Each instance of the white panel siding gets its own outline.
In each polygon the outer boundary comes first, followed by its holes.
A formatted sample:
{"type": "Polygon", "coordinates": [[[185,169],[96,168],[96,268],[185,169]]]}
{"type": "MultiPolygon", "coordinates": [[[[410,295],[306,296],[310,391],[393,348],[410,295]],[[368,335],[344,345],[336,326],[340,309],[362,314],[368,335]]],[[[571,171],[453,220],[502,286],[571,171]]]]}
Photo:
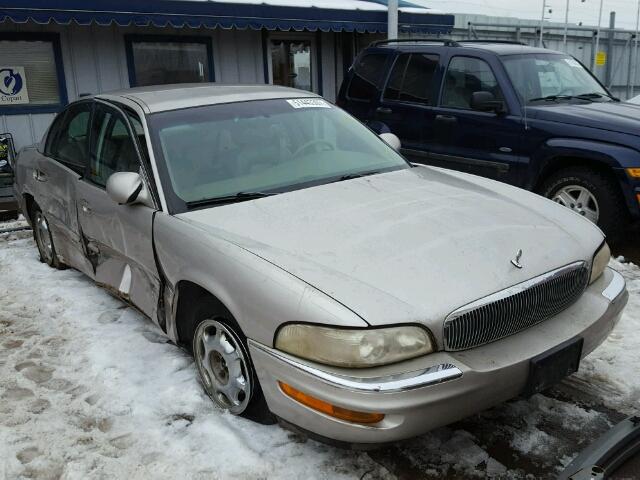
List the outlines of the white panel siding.
{"type": "MultiPolygon", "coordinates": [[[[129,87],[129,78],[124,36],[129,34],[173,36],[202,36],[211,38],[215,80],[224,83],[264,83],[262,40],[262,32],[251,30],[193,29],[120,27],[113,25],[109,27],[94,26],[86,27],[73,24],[67,26],[26,24],[20,25],[5,22],[0,24],[0,31],[39,32],[58,32],[60,36],[64,73],[69,101],[75,101],[80,94],[95,94],[129,87]]],[[[15,139],[17,148],[39,142],[55,114],[32,114],[28,115],[10,115],[0,116],[0,130],[12,133],[15,139]]],[[[328,100],[335,101],[339,80],[336,76],[335,61],[335,33],[321,33],[321,52],[323,93],[328,100]]],[[[338,76],[342,74],[340,65],[338,76]]]]}

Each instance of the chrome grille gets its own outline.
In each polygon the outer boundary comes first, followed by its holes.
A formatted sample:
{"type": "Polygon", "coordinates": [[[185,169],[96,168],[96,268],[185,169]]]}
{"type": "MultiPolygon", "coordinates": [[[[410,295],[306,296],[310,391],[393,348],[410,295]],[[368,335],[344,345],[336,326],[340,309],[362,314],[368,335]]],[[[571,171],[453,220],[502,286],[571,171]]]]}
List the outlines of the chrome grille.
{"type": "Polygon", "coordinates": [[[553,271],[478,300],[453,312],[445,319],[444,328],[445,350],[452,351],[464,350],[491,342],[519,332],[552,317],[568,307],[577,300],[586,288],[589,277],[589,272],[584,262],[578,262],[553,271]]]}

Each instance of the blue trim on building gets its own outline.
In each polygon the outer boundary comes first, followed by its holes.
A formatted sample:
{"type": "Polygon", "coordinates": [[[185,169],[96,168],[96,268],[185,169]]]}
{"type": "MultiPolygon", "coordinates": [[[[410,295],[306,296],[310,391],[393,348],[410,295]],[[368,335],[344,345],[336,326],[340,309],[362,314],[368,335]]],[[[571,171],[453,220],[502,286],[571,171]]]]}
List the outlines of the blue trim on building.
{"type": "Polygon", "coordinates": [[[63,109],[68,103],[68,99],[59,34],[55,33],[31,32],[4,32],[0,34],[0,40],[11,41],[44,41],[52,43],[58,88],[59,100],[61,101],[57,104],[23,105],[7,107],[0,106],[0,115],[17,115],[47,113],[57,113],[63,109]]]}
{"type": "MultiPolygon", "coordinates": [[[[387,11],[291,7],[256,4],[174,0],[91,0],[57,0],[54,5],[50,0],[5,0],[0,8],[0,21],[10,20],[19,24],[31,21],[41,24],[56,23],[66,25],[74,22],[80,25],[96,24],[106,26],[115,23],[120,26],[192,27],[254,29],[308,31],[354,31],[362,33],[387,32],[387,11]]],[[[446,34],[453,29],[454,15],[432,14],[425,8],[425,13],[399,12],[399,27],[401,31],[432,34],[446,34]]]]}
{"type": "Polygon", "coordinates": [[[136,76],[132,43],[136,42],[177,43],[199,43],[206,45],[208,64],[208,81],[215,82],[215,74],[212,41],[211,37],[207,36],[157,35],[151,34],[124,34],[126,60],[127,64],[129,81],[130,87],[138,86],[136,76]]]}

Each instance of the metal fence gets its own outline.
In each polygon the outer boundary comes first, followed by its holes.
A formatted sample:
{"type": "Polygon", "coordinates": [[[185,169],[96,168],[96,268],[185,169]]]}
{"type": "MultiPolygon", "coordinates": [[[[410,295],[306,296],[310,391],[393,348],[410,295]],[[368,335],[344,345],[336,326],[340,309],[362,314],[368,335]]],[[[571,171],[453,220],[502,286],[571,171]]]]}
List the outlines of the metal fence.
{"type": "MultiPolygon", "coordinates": [[[[599,40],[596,27],[569,25],[566,34],[566,43],[564,42],[565,25],[551,24],[543,27],[543,45],[547,48],[568,53],[579,60],[594,72],[601,82],[607,86],[614,95],[622,99],[627,99],[640,94],[640,71],[639,58],[634,31],[612,28],[601,28],[599,40]],[[596,44],[598,44],[597,50],[604,53],[606,57],[604,65],[597,65],[596,60],[596,44]]],[[[516,21],[512,24],[468,21],[466,26],[458,24],[449,37],[456,40],[472,39],[495,40],[512,40],[535,46],[539,45],[540,31],[540,24],[533,22],[522,23],[516,21]]],[[[610,19],[610,26],[615,26],[615,12],[610,19]]]]}

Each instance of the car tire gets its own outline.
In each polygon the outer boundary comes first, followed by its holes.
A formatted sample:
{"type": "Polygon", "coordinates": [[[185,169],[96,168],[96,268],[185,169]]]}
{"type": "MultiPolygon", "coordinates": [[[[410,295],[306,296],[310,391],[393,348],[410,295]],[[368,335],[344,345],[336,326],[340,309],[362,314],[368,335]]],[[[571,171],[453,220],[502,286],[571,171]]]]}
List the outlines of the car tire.
{"type": "Polygon", "coordinates": [[[34,239],[38,248],[39,256],[39,260],[53,268],[59,269],[63,269],[66,267],[58,258],[48,222],[45,216],[38,205],[34,204],[31,215],[34,239]]]}
{"type": "Polygon", "coordinates": [[[264,425],[276,424],[276,418],[269,410],[250,356],[246,338],[229,312],[220,312],[214,302],[203,301],[198,307],[191,345],[200,381],[206,393],[217,405],[233,414],[238,415],[264,425]],[[240,375],[233,378],[234,369],[240,375]]]}
{"type": "Polygon", "coordinates": [[[616,237],[624,230],[628,223],[628,213],[627,208],[619,188],[613,179],[605,173],[585,167],[570,167],[556,172],[544,181],[540,193],[546,197],[566,206],[588,218],[593,220],[592,213],[594,206],[597,210],[597,224],[608,237],[616,237]],[[590,196],[589,205],[584,205],[577,200],[590,196]]]}

